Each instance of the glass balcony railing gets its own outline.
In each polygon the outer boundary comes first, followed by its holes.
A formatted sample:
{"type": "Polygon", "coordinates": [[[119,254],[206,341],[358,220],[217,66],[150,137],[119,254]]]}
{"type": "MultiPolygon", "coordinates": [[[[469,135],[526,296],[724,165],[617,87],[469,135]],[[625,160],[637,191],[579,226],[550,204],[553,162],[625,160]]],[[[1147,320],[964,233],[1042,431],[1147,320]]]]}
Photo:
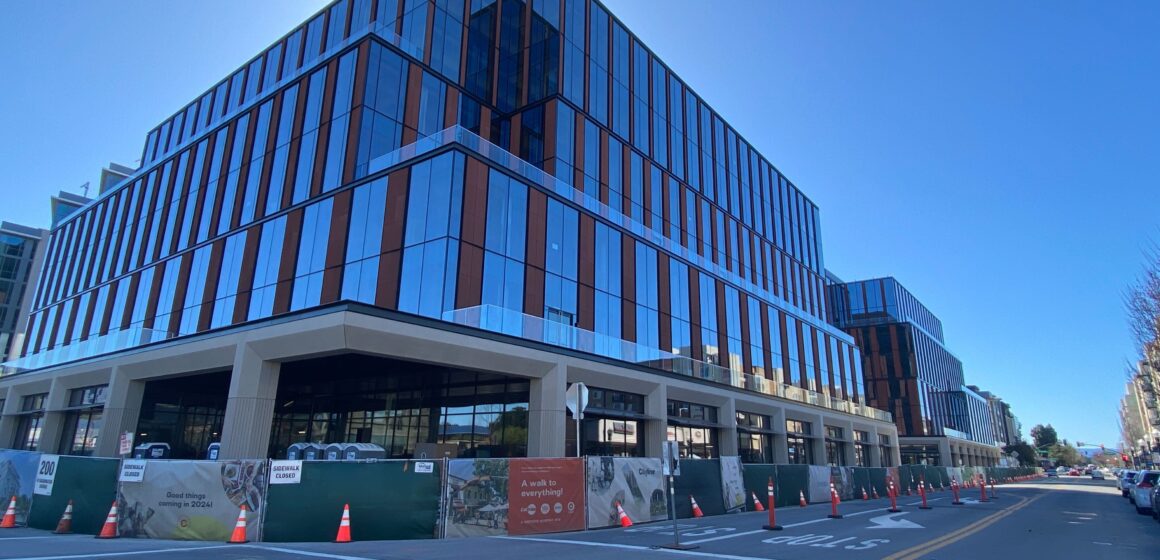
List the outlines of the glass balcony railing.
{"type": "Polygon", "coordinates": [[[441,316],[444,321],[614,359],[667,372],[742,389],[753,392],[887,422],[893,421],[890,413],[849,401],[720,366],[602,334],[493,305],[483,305],[449,311],[441,316]]]}
{"type": "Polygon", "coordinates": [[[48,367],[82,359],[89,358],[172,338],[174,335],[165,331],[136,327],[119,331],[54,348],[0,364],[0,376],[8,375],[48,367]]]}

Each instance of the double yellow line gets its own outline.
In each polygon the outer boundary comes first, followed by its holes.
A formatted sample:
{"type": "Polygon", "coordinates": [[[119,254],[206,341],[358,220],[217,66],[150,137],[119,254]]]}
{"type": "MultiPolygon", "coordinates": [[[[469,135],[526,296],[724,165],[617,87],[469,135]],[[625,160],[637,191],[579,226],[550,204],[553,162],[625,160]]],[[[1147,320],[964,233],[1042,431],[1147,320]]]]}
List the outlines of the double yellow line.
{"type": "Polygon", "coordinates": [[[1041,494],[1031,498],[1023,498],[1011,507],[988,516],[955,531],[932,540],[898,552],[884,558],[883,560],[916,560],[925,555],[957,542],[982,530],[1017,511],[1026,507],[1047,494],[1041,494]]]}

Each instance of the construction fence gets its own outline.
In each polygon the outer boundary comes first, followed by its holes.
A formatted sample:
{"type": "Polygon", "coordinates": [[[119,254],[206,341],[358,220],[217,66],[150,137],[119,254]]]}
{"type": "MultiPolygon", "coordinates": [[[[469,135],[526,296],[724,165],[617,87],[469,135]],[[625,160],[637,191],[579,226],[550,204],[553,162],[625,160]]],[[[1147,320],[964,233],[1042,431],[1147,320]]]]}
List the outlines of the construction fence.
{"type": "MultiPolygon", "coordinates": [[[[669,492],[660,459],[619,457],[326,461],[223,460],[203,461],[88,458],[0,450],[0,493],[17,498],[17,524],[53,530],[70,500],[73,505],[73,532],[97,534],[113,502],[118,506],[118,534],[123,537],[227,541],[243,505],[247,511],[248,539],[271,542],[323,542],[333,540],[344,505],[350,507],[353,540],[391,540],[539,534],[618,526],[618,504],[635,524],[670,519],[669,492]]],[[[693,498],[706,516],[754,509],[753,499],[767,500],[767,485],[773,481],[777,506],[828,501],[831,483],[844,501],[870,496],[886,497],[892,482],[901,494],[916,492],[921,483],[935,490],[983,476],[1000,484],[1040,473],[1034,468],[950,468],[913,465],[887,468],[829,467],[806,465],[742,464],[738,456],[715,459],[682,460],[674,482],[676,518],[691,518],[693,498]]]]}

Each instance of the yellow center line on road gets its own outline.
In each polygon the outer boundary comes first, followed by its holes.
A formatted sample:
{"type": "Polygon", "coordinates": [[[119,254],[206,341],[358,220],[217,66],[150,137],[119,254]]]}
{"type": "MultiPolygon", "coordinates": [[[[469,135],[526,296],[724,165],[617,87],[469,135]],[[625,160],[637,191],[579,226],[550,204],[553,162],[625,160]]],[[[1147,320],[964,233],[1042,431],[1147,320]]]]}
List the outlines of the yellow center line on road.
{"type": "Polygon", "coordinates": [[[882,560],[916,560],[924,555],[959,541],[984,529],[994,523],[1026,507],[1035,501],[1045,496],[1046,492],[1030,498],[1022,498],[1013,506],[990,515],[953,532],[898,552],[884,558],[882,560]]]}

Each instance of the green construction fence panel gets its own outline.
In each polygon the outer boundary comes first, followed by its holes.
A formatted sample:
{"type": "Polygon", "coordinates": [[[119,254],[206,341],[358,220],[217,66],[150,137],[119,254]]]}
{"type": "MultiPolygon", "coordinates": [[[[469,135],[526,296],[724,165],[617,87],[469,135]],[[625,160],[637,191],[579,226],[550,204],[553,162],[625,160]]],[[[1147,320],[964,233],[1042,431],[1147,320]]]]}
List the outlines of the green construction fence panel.
{"type": "Polygon", "coordinates": [[[853,467],[853,484],[855,489],[855,493],[858,499],[861,499],[863,489],[872,499],[874,491],[873,485],[870,474],[872,469],[863,467],[853,467]]]}
{"type": "Polygon", "coordinates": [[[755,511],[753,500],[754,493],[760,501],[763,507],[767,506],[768,481],[773,477],[775,481],[775,504],[782,507],[785,497],[782,492],[778,491],[776,479],[776,465],[770,464],[743,464],[743,478],[747,496],[746,511],[755,511]]]}
{"type": "Polygon", "coordinates": [[[440,508],[442,480],[444,465],[442,461],[400,461],[369,462],[307,461],[302,462],[301,482],[297,484],[269,484],[263,540],[270,542],[328,542],[334,539],[346,503],[350,506],[352,540],[391,540],[436,538],[440,508]]]}
{"type": "Polygon", "coordinates": [[[73,501],[73,514],[72,529],[74,533],[97,534],[103,525],[111,505],[116,497],[116,487],[120,461],[117,459],[61,456],[57,462],[51,495],[38,494],[34,496],[28,524],[33,528],[47,530],[55,529],[69,501],[73,501]]]}
{"type": "Polygon", "coordinates": [[[873,490],[867,489],[872,492],[876,491],[878,496],[882,498],[888,498],[888,492],[887,476],[888,470],[884,468],[868,468],[867,472],[870,484],[873,490]]]}
{"type": "Polygon", "coordinates": [[[752,493],[756,493],[762,501],[762,505],[766,507],[768,481],[770,476],[774,476],[775,492],[775,503],[778,508],[783,507],[798,506],[800,497],[803,493],[808,499],[808,466],[803,465],[745,464],[743,471],[745,487],[749,494],[746,505],[748,511],[753,511],[752,493]]]}
{"type": "Polygon", "coordinates": [[[692,512],[690,496],[695,498],[704,515],[708,516],[724,514],[725,510],[722,494],[722,483],[720,461],[716,459],[684,459],[680,461],[680,476],[675,477],[675,507],[678,518],[692,518],[692,512]]]}
{"type": "Polygon", "coordinates": [[[778,496],[783,496],[784,502],[779,500],[778,505],[797,505],[802,495],[809,501],[809,465],[777,465],[777,487],[776,492],[778,496]]]}

